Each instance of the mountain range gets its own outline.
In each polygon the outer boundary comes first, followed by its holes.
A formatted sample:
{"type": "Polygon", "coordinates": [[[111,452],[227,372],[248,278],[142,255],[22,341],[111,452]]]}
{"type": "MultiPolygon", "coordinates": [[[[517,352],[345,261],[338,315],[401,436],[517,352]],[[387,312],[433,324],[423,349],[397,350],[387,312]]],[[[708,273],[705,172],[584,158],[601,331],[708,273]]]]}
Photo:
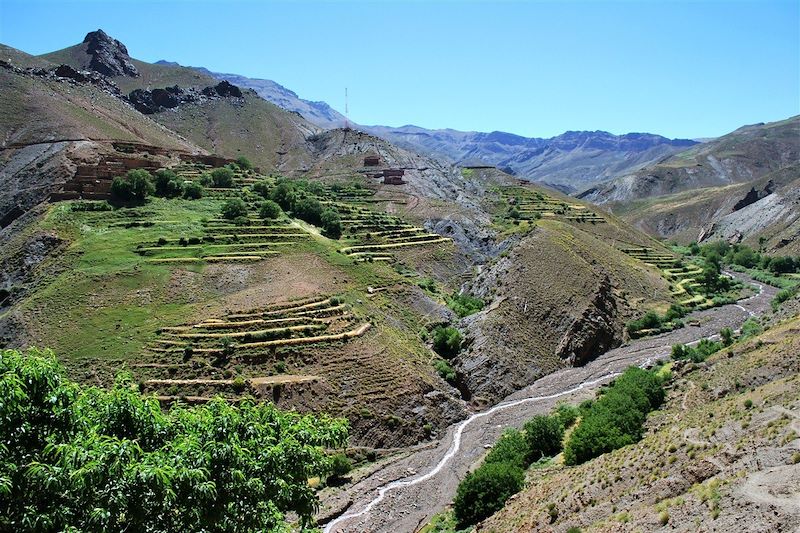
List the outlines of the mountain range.
{"type": "MultiPolygon", "coordinates": [[[[669,139],[659,135],[644,133],[632,133],[616,135],[603,131],[569,131],[553,138],[531,138],[499,131],[489,133],[460,131],[451,129],[433,130],[411,125],[399,127],[352,125],[357,128],[385,139],[399,146],[465,166],[495,166],[510,174],[529,180],[543,183],[566,193],[580,192],[602,181],[630,173],[697,144],[697,141],[686,139],[669,139]]],[[[272,80],[250,78],[242,75],[212,72],[202,67],[192,67],[203,74],[253,90],[261,97],[286,110],[297,113],[310,122],[324,129],[343,127],[347,122],[347,118],[326,103],[302,99],[294,92],[272,80]]],[[[160,60],[155,64],[179,66],[176,62],[160,60]]]]}

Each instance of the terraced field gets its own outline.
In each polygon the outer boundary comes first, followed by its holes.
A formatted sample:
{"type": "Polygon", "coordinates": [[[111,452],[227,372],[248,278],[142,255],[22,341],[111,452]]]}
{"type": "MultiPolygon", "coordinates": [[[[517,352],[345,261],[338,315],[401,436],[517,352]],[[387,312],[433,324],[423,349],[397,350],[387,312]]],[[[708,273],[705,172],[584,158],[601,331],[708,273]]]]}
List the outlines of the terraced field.
{"type": "Polygon", "coordinates": [[[369,261],[394,261],[392,251],[401,248],[433,244],[449,243],[452,239],[433,233],[429,233],[425,229],[405,222],[398,217],[345,203],[331,203],[340,212],[345,232],[344,237],[355,243],[341,248],[340,252],[351,257],[360,262],[369,261]]]}
{"type": "Polygon", "coordinates": [[[645,263],[659,268],[664,276],[672,285],[672,294],[677,298],[684,298],[678,301],[683,306],[702,309],[714,306],[713,301],[701,295],[691,295],[692,290],[701,288],[699,277],[703,272],[702,268],[696,265],[687,264],[676,256],[644,247],[621,248],[623,252],[645,263]]]}
{"type": "Polygon", "coordinates": [[[146,257],[148,262],[157,263],[226,262],[244,262],[257,261],[269,256],[280,254],[280,250],[311,236],[298,225],[285,221],[276,221],[266,224],[259,219],[251,218],[249,226],[236,225],[219,217],[202,222],[202,233],[198,235],[162,237],[156,242],[142,243],[135,249],[137,253],[146,257]]]}
{"type": "Polygon", "coordinates": [[[148,362],[136,365],[148,378],[142,382],[146,389],[157,392],[164,402],[190,396],[194,402],[218,393],[235,398],[245,394],[262,396],[276,387],[315,384],[321,379],[317,376],[285,373],[282,351],[311,346],[318,348],[337,344],[362,335],[371,327],[368,321],[355,315],[340,297],[320,296],[236,312],[186,325],[160,328],[157,338],[146,348],[144,357],[148,362]],[[233,379],[231,367],[241,367],[246,364],[250,373],[261,371],[269,375],[233,379]],[[172,375],[182,366],[181,379],[172,379],[172,375]],[[167,371],[167,377],[158,375],[167,371]]]}
{"type": "Polygon", "coordinates": [[[575,222],[584,223],[606,223],[605,219],[593,212],[583,205],[562,201],[535,190],[522,186],[508,186],[500,188],[500,194],[509,206],[515,208],[519,214],[519,218],[523,220],[529,220],[541,217],[556,217],[575,222]]]}

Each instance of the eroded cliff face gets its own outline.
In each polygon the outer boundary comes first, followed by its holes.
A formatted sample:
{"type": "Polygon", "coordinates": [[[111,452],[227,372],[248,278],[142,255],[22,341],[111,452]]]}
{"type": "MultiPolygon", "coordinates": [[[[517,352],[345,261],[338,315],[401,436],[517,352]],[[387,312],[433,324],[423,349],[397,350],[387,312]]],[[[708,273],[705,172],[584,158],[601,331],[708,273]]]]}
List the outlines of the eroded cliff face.
{"type": "MultiPolygon", "coordinates": [[[[476,405],[488,405],[529,384],[542,376],[565,366],[582,365],[623,342],[623,323],[631,314],[626,300],[635,292],[631,287],[637,283],[626,283],[624,270],[613,269],[618,258],[600,248],[593,249],[585,237],[571,240],[558,230],[541,226],[525,237],[504,257],[483,269],[469,290],[492,303],[484,310],[463,320],[459,325],[465,336],[464,346],[455,363],[462,393],[476,405]],[[599,261],[605,253],[610,255],[609,262],[599,261]]],[[[640,286],[647,286],[643,279],[638,280],[640,286]]],[[[629,278],[637,278],[635,271],[629,278]]]]}
{"type": "Polygon", "coordinates": [[[590,361],[599,355],[620,345],[623,334],[623,327],[619,317],[617,302],[613,293],[609,277],[604,275],[593,297],[581,315],[573,321],[557,346],[556,353],[562,361],[569,365],[580,366],[590,361]]]}

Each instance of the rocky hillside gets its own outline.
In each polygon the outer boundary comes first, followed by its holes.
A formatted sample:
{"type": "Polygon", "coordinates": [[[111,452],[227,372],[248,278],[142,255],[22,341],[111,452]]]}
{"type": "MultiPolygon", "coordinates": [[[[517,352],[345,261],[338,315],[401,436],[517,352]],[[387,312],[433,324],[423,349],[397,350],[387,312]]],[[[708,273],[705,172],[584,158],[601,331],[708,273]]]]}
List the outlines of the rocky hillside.
{"type": "Polygon", "coordinates": [[[528,488],[508,501],[505,508],[478,526],[477,531],[486,532],[580,531],[587,532],[634,531],[796,531],[800,523],[800,503],[797,496],[800,479],[800,388],[797,381],[800,370],[800,321],[793,317],[759,336],[738,343],[699,364],[674,364],[666,404],[648,416],[647,431],[642,440],[574,467],[564,467],[558,462],[529,472],[528,488]]]}
{"type": "Polygon", "coordinates": [[[682,242],[720,238],[735,242],[745,242],[753,247],[783,253],[796,253],[800,225],[800,202],[798,196],[800,173],[800,116],[783,121],[741,128],[730,134],[669,158],[661,163],[587,191],[580,196],[584,199],[604,204],[606,208],[644,231],[661,238],[672,238],[682,242]]]}
{"type": "MultiPolygon", "coordinates": [[[[296,113],[317,126],[327,129],[345,127],[347,118],[325,102],[319,101],[311,101],[300,98],[296,93],[272,80],[252,78],[236,74],[212,72],[202,67],[195,67],[198,71],[220,80],[228,81],[240,87],[253,90],[262,98],[288,111],[296,113]]],[[[177,63],[162,60],[155,64],[178,66],[177,63]]]]}
{"type": "Polygon", "coordinates": [[[399,145],[426,153],[439,155],[466,165],[492,165],[523,178],[557,187],[565,192],[583,191],[589,185],[637,170],[698,143],[690,140],[670,139],[646,133],[631,133],[617,136],[606,132],[571,131],[549,139],[524,137],[504,132],[481,133],[452,130],[429,130],[414,126],[394,127],[372,126],[365,129],[399,145]]]}
{"type": "Polygon", "coordinates": [[[778,122],[745,126],[727,135],[674,155],[656,164],[585,191],[579,197],[596,203],[623,202],[649,197],[675,193],[705,187],[720,186],[753,181],[771,172],[777,171],[800,160],[800,115],[778,122]]]}

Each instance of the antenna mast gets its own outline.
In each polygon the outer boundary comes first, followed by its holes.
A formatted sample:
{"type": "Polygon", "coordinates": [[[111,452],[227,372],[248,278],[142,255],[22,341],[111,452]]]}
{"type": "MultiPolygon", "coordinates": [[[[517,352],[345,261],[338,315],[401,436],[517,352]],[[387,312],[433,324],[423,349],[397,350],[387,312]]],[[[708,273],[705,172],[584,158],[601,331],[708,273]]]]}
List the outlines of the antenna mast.
{"type": "Polygon", "coordinates": [[[345,88],[345,129],[348,130],[350,129],[349,120],[348,96],[348,90],[349,89],[345,88]]]}

